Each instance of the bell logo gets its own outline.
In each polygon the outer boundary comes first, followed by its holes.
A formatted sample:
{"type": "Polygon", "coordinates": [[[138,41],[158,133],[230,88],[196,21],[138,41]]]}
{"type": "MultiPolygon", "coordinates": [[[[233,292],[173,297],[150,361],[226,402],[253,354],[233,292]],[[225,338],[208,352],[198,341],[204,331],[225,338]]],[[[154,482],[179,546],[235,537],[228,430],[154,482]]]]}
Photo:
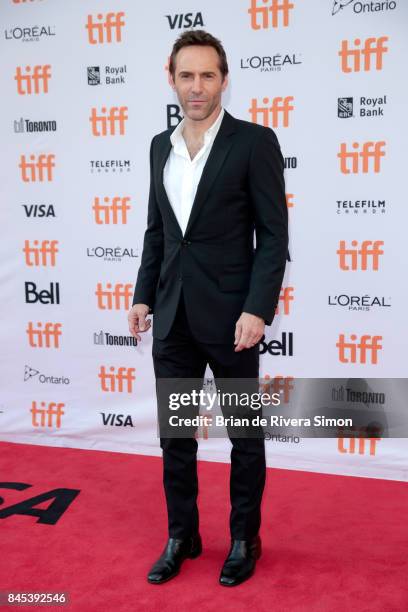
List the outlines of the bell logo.
{"type": "MultiPolygon", "coordinates": [[[[382,439],[380,438],[370,438],[358,437],[358,454],[363,455],[367,454],[367,449],[370,456],[376,456],[376,447],[377,443],[382,439]]],[[[338,443],[337,447],[339,452],[343,454],[347,453],[350,454],[355,454],[356,450],[356,437],[345,438],[341,437],[338,439],[338,443]]]]}
{"type": "Polygon", "coordinates": [[[349,271],[354,270],[368,271],[368,262],[371,262],[370,270],[374,271],[378,271],[379,267],[379,257],[385,253],[381,248],[384,244],[384,242],[379,240],[375,241],[362,241],[361,248],[358,248],[358,241],[354,240],[350,243],[352,248],[346,248],[346,240],[341,240],[339,244],[339,248],[336,252],[339,257],[339,266],[341,270],[349,271]]]}
{"type": "Polygon", "coordinates": [[[110,135],[111,136],[119,134],[121,136],[125,134],[125,123],[128,119],[127,113],[128,107],[124,106],[122,107],[112,107],[108,110],[105,106],[101,108],[101,114],[97,115],[97,108],[92,108],[91,115],[89,119],[91,124],[92,134],[97,137],[110,135]]]}
{"type": "Polygon", "coordinates": [[[348,73],[352,72],[368,71],[372,70],[372,57],[375,56],[375,70],[382,70],[383,66],[383,54],[389,50],[383,44],[388,41],[388,37],[384,36],[378,38],[370,37],[365,40],[361,49],[362,40],[358,38],[354,40],[355,49],[349,48],[349,41],[343,39],[341,43],[341,48],[338,54],[341,59],[341,68],[342,72],[348,73]],[[360,67],[363,59],[363,68],[360,67]]]}
{"type": "Polygon", "coordinates": [[[370,358],[369,364],[377,365],[378,361],[378,352],[383,348],[380,342],[382,340],[382,336],[378,336],[362,335],[359,341],[356,334],[350,334],[350,341],[347,342],[345,338],[345,334],[339,334],[339,339],[335,346],[338,348],[338,355],[340,363],[354,363],[367,364],[367,354],[370,358]]]}
{"type": "Polygon", "coordinates": [[[87,22],[85,27],[88,32],[88,41],[91,45],[117,42],[122,42],[122,29],[125,24],[124,18],[125,14],[124,12],[113,13],[112,11],[104,15],[100,13],[95,16],[88,15],[87,22]]]}
{"type": "Polygon", "coordinates": [[[284,287],[286,288],[281,288],[278,303],[275,310],[275,314],[280,314],[280,308],[281,302],[283,307],[283,313],[281,314],[287,315],[289,314],[290,306],[290,302],[294,300],[293,292],[295,288],[291,287],[284,287]]]}
{"type": "Polygon", "coordinates": [[[98,283],[95,293],[97,297],[97,308],[104,310],[111,310],[113,309],[118,310],[122,309],[129,310],[131,306],[131,301],[133,297],[133,291],[132,293],[133,286],[131,283],[125,284],[116,284],[113,289],[111,282],[106,284],[106,289],[103,289],[102,283],[98,283]]]}
{"type": "Polygon", "coordinates": [[[294,388],[293,382],[294,378],[290,376],[283,377],[285,376],[278,375],[272,378],[267,373],[261,380],[265,381],[261,385],[261,393],[267,393],[271,396],[276,393],[280,395],[281,404],[285,403],[285,404],[289,403],[290,399],[290,393],[294,388]]]}
{"type": "Polygon", "coordinates": [[[133,389],[132,381],[135,381],[135,368],[118,367],[116,373],[114,365],[109,367],[109,372],[107,372],[105,366],[101,366],[98,376],[101,382],[101,389],[105,392],[124,392],[131,393],[133,389]],[[126,388],[124,387],[126,382],[126,388]]]}
{"type": "Polygon", "coordinates": [[[57,250],[58,240],[51,240],[53,241],[45,240],[41,241],[41,246],[38,240],[33,240],[33,246],[30,246],[30,240],[25,240],[25,245],[23,249],[25,256],[25,262],[28,267],[39,266],[49,266],[54,267],[56,263],[56,253],[60,252],[57,250]]]}
{"type": "Polygon", "coordinates": [[[37,402],[33,400],[30,411],[32,415],[32,423],[33,427],[49,427],[61,428],[61,418],[64,413],[63,409],[65,405],[64,403],[46,402],[40,402],[41,407],[37,407],[37,402]]]}
{"type": "Polygon", "coordinates": [[[282,117],[282,127],[288,127],[289,123],[289,112],[294,110],[294,106],[289,103],[294,100],[293,96],[284,97],[273,97],[271,105],[269,98],[265,97],[262,99],[262,103],[269,106],[258,106],[257,98],[252,98],[251,103],[251,107],[248,109],[253,123],[258,123],[258,116],[260,115],[261,124],[267,127],[279,127],[279,121],[282,117]]]}
{"type": "Polygon", "coordinates": [[[34,67],[28,66],[25,67],[25,74],[23,74],[23,68],[19,67],[16,68],[16,73],[14,77],[17,83],[17,93],[20,95],[27,95],[44,93],[48,93],[48,82],[51,77],[51,65],[47,64],[45,65],[35,65],[34,67]]]}
{"type": "Polygon", "coordinates": [[[107,197],[103,197],[103,205],[100,201],[100,197],[95,197],[92,209],[94,212],[94,216],[96,224],[127,224],[127,213],[132,207],[129,205],[130,197],[115,197],[111,198],[107,197]]]}
{"type": "Polygon", "coordinates": [[[370,160],[371,158],[374,173],[380,173],[380,159],[385,156],[384,148],[386,144],[385,140],[376,142],[369,141],[361,144],[361,150],[359,150],[360,145],[357,141],[352,143],[352,147],[354,151],[347,150],[347,143],[341,143],[340,148],[340,152],[336,155],[340,160],[340,171],[344,174],[369,173],[370,160]]]}
{"type": "Polygon", "coordinates": [[[33,154],[29,156],[30,161],[27,161],[25,154],[20,156],[20,162],[18,166],[21,171],[21,178],[23,182],[45,182],[43,181],[51,182],[53,179],[53,168],[55,168],[55,154],[39,154],[38,158],[33,154]]]}
{"type": "Polygon", "coordinates": [[[62,329],[62,323],[45,322],[45,329],[42,322],[37,322],[37,326],[35,329],[33,322],[30,321],[26,330],[27,336],[28,334],[29,345],[34,348],[59,348],[59,338],[62,334],[61,327],[62,329]]]}
{"type": "Polygon", "coordinates": [[[289,24],[289,20],[290,10],[294,8],[294,3],[287,0],[251,0],[248,12],[251,18],[251,28],[255,30],[279,27],[279,23],[281,20],[281,25],[286,28],[289,24]]]}

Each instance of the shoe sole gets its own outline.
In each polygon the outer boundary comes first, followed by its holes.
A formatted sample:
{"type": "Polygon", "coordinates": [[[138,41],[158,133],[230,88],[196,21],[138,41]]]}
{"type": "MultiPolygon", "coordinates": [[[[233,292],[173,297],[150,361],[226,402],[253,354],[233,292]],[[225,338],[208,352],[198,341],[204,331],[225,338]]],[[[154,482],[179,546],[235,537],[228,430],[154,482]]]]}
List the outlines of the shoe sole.
{"type": "MultiPolygon", "coordinates": [[[[245,577],[245,578],[235,582],[231,584],[224,583],[219,580],[219,584],[222,586],[228,587],[232,587],[237,586],[241,584],[253,576],[255,572],[255,566],[254,568],[250,574],[245,577]]],[[[256,554],[255,558],[257,561],[261,557],[262,551],[259,551],[259,554],[256,554]]]]}

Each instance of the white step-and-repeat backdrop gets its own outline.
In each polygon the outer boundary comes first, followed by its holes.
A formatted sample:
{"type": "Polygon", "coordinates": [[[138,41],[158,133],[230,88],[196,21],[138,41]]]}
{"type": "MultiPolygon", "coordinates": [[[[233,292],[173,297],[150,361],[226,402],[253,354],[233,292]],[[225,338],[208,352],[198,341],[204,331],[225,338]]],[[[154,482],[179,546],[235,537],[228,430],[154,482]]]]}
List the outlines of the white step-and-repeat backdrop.
{"type": "MultiPolygon", "coordinates": [[[[167,61],[174,40],[184,29],[203,28],[222,40],[228,56],[231,83],[222,103],[234,116],[271,127],[277,132],[286,164],[287,203],[290,217],[290,257],[275,320],[262,345],[261,375],[289,388],[293,377],[338,377],[339,384],[332,394],[350,394],[350,379],[399,378],[407,377],[407,216],[405,196],[408,5],[405,1],[335,0],[158,0],[151,2],[100,0],[1,0],[1,171],[2,393],[0,408],[0,439],[9,441],[159,455],[150,331],[137,347],[129,335],[127,321],[146,223],[149,176],[148,150],[152,136],[181,120],[180,109],[167,80],[167,61]]],[[[317,439],[279,436],[266,442],[269,466],[404,480],[408,479],[408,445],[404,439],[383,438],[357,443],[349,439],[317,439]]],[[[210,439],[200,430],[200,458],[229,461],[230,441],[210,439]]],[[[374,409],[382,400],[381,391],[371,397],[374,409]]]]}

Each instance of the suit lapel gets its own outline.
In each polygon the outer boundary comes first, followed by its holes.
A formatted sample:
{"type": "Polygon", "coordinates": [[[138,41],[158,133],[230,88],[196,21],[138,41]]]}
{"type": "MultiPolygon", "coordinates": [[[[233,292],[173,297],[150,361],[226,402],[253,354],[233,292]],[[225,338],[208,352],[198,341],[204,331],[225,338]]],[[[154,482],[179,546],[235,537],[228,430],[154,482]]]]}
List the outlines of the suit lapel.
{"type": "MultiPolygon", "coordinates": [[[[190,215],[186,229],[185,235],[187,235],[192,225],[198,216],[203,205],[210,192],[212,185],[220,170],[233,143],[233,139],[229,137],[235,132],[235,119],[225,110],[221,124],[212,146],[210,153],[204,166],[200,180],[198,184],[190,215]]],[[[178,228],[178,232],[182,235],[182,231],[173,210],[164,187],[163,180],[163,173],[164,167],[171,150],[170,131],[160,157],[158,173],[159,192],[168,209],[170,215],[178,228]]]]}

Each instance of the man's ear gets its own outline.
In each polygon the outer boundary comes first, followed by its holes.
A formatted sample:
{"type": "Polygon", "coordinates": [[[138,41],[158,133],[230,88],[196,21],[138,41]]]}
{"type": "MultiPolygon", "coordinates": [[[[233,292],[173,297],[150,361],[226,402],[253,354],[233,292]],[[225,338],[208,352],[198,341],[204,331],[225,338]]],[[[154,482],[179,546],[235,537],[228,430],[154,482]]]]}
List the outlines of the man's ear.
{"type": "Polygon", "coordinates": [[[228,77],[228,75],[225,75],[222,85],[222,91],[226,91],[225,90],[227,87],[229,82],[228,77]]]}
{"type": "Polygon", "coordinates": [[[173,77],[170,71],[168,71],[168,81],[173,90],[175,90],[175,84],[173,78],[173,77]]]}

